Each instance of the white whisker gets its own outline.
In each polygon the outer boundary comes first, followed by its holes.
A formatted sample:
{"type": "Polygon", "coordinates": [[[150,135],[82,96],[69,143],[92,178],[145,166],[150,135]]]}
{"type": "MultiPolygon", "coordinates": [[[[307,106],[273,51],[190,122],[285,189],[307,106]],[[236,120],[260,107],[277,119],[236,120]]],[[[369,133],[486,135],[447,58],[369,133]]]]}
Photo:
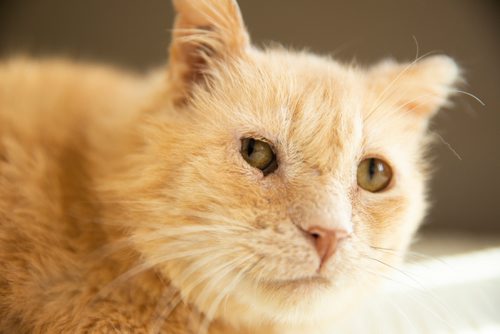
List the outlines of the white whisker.
{"type": "Polygon", "coordinates": [[[445,146],[461,161],[463,160],[456,150],[451,146],[451,144],[446,141],[442,136],[437,133],[434,133],[434,135],[438,137],[445,146]]]}
{"type": "Polygon", "coordinates": [[[486,106],[486,105],[480,98],[473,94],[465,91],[454,89],[451,90],[451,91],[456,93],[460,93],[468,96],[473,98],[475,100],[482,106],[486,106]]]}

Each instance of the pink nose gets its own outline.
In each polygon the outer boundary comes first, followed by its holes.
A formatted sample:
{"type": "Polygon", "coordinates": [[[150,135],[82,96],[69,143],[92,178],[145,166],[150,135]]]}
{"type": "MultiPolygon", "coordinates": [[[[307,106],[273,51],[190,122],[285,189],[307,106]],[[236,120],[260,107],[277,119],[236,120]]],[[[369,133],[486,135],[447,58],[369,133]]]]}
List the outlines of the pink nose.
{"type": "Polygon", "coordinates": [[[342,239],[348,237],[348,232],[342,229],[329,229],[322,227],[317,226],[313,226],[307,230],[307,233],[313,238],[316,250],[320,259],[320,265],[319,270],[321,270],[329,259],[335,253],[337,246],[338,242],[342,239]]]}

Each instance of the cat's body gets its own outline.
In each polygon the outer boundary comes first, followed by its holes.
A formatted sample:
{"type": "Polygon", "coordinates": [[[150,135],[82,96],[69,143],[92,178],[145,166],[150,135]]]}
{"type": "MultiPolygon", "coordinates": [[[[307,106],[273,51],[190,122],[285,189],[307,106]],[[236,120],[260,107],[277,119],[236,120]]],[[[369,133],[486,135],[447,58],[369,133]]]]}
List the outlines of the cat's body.
{"type": "Polygon", "coordinates": [[[72,320],[80,311],[81,301],[90,300],[100,284],[98,275],[115,276],[119,273],[109,261],[112,257],[102,261],[102,268],[91,268],[99,262],[102,247],[110,238],[108,226],[100,224],[100,208],[92,185],[96,161],[112,160],[105,150],[118,153],[115,149],[121,145],[124,128],[140,112],[139,103],[145,100],[136,93],[142,86],[136,81],[113,71],[59,61],[43,61],[13,60],[0,66],[0,131],[2,135],[1,186],[0,210],[1,216],[0,242],[1,246],[0,307],[2,314],[0,325],[1,333],[28,332],[71,332],[79,323],[72,320]],[[75,297],[75,289],[79,291],[75,297]]]}
{"type": "Polygon", "coordinates": [[[178,16],[167,74],[162,70],[144,77],[92,65],[80,65],[58,60],[48,61],[11,60],[0,64],[0,333],[109,333],[198,333],[208,326],[210,333],[268,333],[317,332],[346,313],[389,269],[384,263],[397,264],[425,212],[423,150],[427,141],[425,131],[428,117],[444,103],[458,74],[456,66],[449,58],[438,57],[411,64],[384,63],[368,70],[339,64],[325,58],[280,49],[261,51],[250,46],[236,6],[232,1],[176,1],[178,16]],[[356,168],[366,155],[388,160],[394,175],[386,190],[376,193],[356,188],[356,168]],[[278,165],[269,175],[245,163],[240,142],[249,136],[271,143],[278,165]],[[317,229],[337,232],[326,248],[316,239],[326,239],[317,229]]]}

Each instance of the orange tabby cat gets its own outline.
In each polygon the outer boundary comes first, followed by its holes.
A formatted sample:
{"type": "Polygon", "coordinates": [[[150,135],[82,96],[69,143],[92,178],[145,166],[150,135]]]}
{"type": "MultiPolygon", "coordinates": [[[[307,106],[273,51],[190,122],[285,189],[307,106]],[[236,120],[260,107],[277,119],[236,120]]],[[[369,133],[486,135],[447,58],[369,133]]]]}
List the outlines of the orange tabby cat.
{"type": "Polygon", "coordinates": [[[177,14],[168,67],[144,78],[104,67],[53,60],[11,59],[0,64],[0,333],[319,333],[350,313],[357,301],[371,292],[391,266],[399,262],[425,212],[426,134],[427,121],[446,102],[459,73],[456,63],[443,55],[404,64],[385,62],[370,68],[342,65],[329,58],[279,48],[259,49],[251,45],[237,6],[233,0],[175,0],[177,14]]]}

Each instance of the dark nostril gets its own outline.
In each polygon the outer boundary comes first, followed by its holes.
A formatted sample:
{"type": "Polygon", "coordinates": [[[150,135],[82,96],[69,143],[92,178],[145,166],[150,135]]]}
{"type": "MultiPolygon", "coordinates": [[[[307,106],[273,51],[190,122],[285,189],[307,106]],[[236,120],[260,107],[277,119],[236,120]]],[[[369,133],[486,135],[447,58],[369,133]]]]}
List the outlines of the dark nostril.
{"type": "Polygon", "coordinates": [[[317,239],[321,236],[317,233],[310,233],[310,235],[315,239],[317,239]]]}

